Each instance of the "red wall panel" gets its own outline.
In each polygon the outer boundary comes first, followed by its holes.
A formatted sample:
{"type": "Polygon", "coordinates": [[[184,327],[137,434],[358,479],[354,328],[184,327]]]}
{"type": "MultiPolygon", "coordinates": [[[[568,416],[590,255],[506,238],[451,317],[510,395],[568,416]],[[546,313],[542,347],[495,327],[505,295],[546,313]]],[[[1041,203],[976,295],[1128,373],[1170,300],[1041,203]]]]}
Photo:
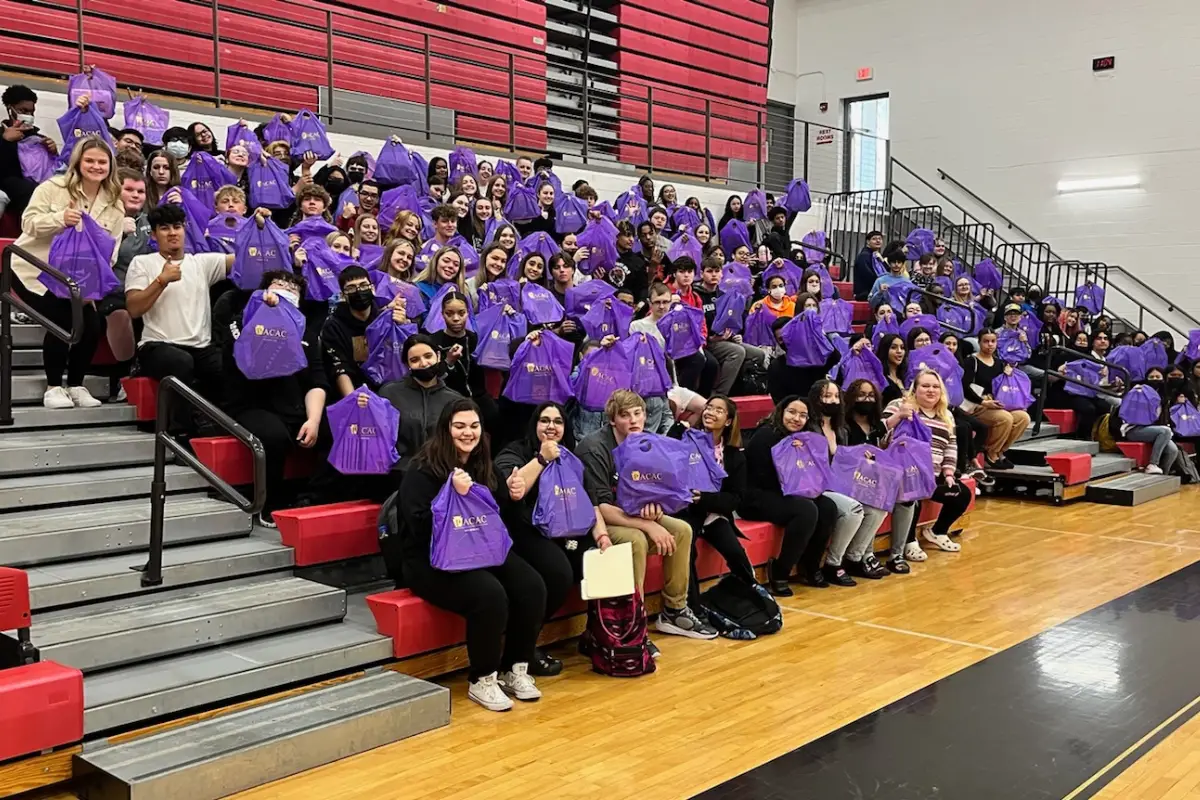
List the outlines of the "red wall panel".
{"type": "MultiPolygon", "coordinates": [[[[769,41],[769,29],[765,15],[761,21],[740,13],[743,5],[760,7],[748,0],[732,0],[728,3],[714,2],[704,6],[695,0],[622,0],[620,7],[628,4],[653,13],[656,18],[675,19],[683,20],[698,27],[714,31],[721,31],[766,47],[769,41]]],[[[657,25],[651,25],[648,30],[657,30],[657,25]]]]}
{"type": "MultiPolygon", "coordinates": [[[[762,65],[767,64],[768,50],[767,45],[753,43],[747,40],[732,36],[721,30],[713,30],[699,26],[681,18],[670,17],[652,12],[624,2],[618,8],[618,18],[623,37],[629,31],[656,31],[661,39],[706,48],[715,52],[762,65]]],[[[623,38],[622,47],[626,44],[623,38]]]]}
{"type": "Polygon", "coordinates": [[[681,65],[727,77],[732,80],[765,87],[767,80],[767,65],[763,62],[755,62],[724,55],[708,49],[679,42],[657,35],[623,27],[617,36],[623,52],[627,51],[636,52],[659,59],[660,63],[681,65]]]}

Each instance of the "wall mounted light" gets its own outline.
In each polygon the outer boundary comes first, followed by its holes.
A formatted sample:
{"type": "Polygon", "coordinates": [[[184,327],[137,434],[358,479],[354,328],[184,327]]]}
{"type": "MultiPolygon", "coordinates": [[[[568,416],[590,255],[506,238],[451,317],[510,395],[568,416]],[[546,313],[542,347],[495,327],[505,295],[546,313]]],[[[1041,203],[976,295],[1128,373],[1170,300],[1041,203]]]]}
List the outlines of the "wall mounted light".
{"type": "Polygon", "coordinates": [[[1116,177],[1068,180],[1060,180],[1057,185],[1057,193],[1063,194],[1098,191],[1135,189],[1141,186],[1140,178],[1136,176],[1116,177]]]}

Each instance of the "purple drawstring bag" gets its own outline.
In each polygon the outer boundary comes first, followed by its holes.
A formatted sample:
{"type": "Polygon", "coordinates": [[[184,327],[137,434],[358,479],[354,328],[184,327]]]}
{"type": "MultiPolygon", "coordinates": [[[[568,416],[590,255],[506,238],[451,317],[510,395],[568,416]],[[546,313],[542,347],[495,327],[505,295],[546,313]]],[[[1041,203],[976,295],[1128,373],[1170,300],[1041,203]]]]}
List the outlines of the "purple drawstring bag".
{"type": "Polygon", "coordinates": [[[510,345],[512,341],[521,339],[526,335],[528,328],[527,320],[524,315],[516,311],[506,312],[504,305],[493,305],[479,314],[476,321],[478,332],[478,343],[473,355],[479,366],[506,371],[511,367],[510,345]]]}
{"type": "Polygon", "coordinates": [[[725,469],[716,461],[714,440],[710,432],[702,429],[689,428],[682,434],[681,441],[685,446],[687,453],[687,472],[686,483],[691,489],[703,492],[720,492],[723,481],[728,475],[725,469]]]}
{"type": "Polygon", "coordinates": [[[170,125],[170,115],[168,111],[150,103],[145,97],[139,96],[124,103],[123,108],[125,127],[139,131],[142,135],[146,144],[159,146],[163,144],[162,135],[170,125]]]}
{"type": "MultiPolygon", "coordinates": [[[[893,431],[890,443],[881,456],[884,463],[897,469],[900,473],[896,498],[896,502],[909,502],[923,500],[932,496],[936,487],[936,481],[930,441],[907,436],[897,436],[899,425],[893,431]]],[[[928,428],[920,421],[910,420],[918,427],[928,432],[928,428]]]]}
{"type": "Polygon", "coordinates": [[[503,212],[506,219],[514,223],[530,221],[540,216],[541,212],[536,195],[533,189],[520,183],[510,183],[507,188],[507,192],[504,203],[503,212]]]}
{"type": "Polygon", "coordinates": [[[900,326],[894,313],[886,314],[883,320],[876,322],[872,330],[872,346],[877,348],[882,337],[888,334],[899,334],[900,330],[900,326]]]}
{"type": "Polygon", "coordinates": [[[687,482],[687,471],[678,466],[687,463],[687,451],[682,442],[657,434],[643,432],[631,434],[612,451],[617,474],[616,495],[617,503],[625,513],[637,516],[646,505],[659,505],[666,514],[676,513],[691,503],[691,489],[687,482]]]}
{"type": "Polygon", "coordinates": [[[399,137],[392,136],[385,140],[376,160],[374,179],[384,186],[411,185],[418,184],[418,170],[411,153],[399,137]]]}
{"type": "Polygon", "coordinates": [[[620,340],[616,346],[624,356],[630,376],[630,389],[642,397],[657,397],[665,395],[673,383],[666,366],[666,355],[660,343],[653,337],[644,333],[634,333],[624,339],[620,340]]]}
{"type": "Polygon", "coordinates": [[[1019,329],[1006,328],[999,330],[997,337],[997,354],[1003,361],[1013,364],[1025,363],[1031,358],[1032,350],[1028,342],[1021,342],[1019,329]]]}
{"type": "Polygon", "coordinates": [[[732,219],[720,230],[719,238],[722,249],[727,258],[732,258],[734,251],[741,246],[751,248],[749,233],[745,223],[740,220],[732,219]]]}
{"type": "Polygon", "coordinates": [[[78,140],[91,136],[96,136],[104,140],[115,153],[115,146],[104,118],[94,105],[89,105],[86,109],[82,110],[72,105],[57,121],[63,140],[63,145],[59,152],[58,164],[68,164],[73,150],[78,140]]]}
{"type": "Polygon", "coordinates": [[[767,217],[767,203],[765,193],[760,189],[754,189],[747,193],[743,202],[743,219],[747,224],[767,217]]]}
{"type": "Polygon", "coordinates": [[[68,105],[72,108],[81,96],[90,96],[91,105],[97,107],[103,118],[108,121],[115,115],[116,101],[118,95],[116,80],[113,76],[98,68],[91,67],[90,72],[86,71],[71,76],[68,81],[68,105]]]}
{"type": "Polygon", "coordinates": [[[502,395],[513,402],[534,405],[548,401],[564,404],[571,396],[570,376],[574,352],[574,346],[551,332],[542,330],[536,341],[528,337],[519,345],[514,354],[509,376],[502,395]]]}
{"type": "Polygon", "coordinates": [[[309,366],[304,349],[305,318],[302,312],[289,301],[280,296],[273,307],[263,301],[263,291],[255,291],[244,309],[241,330],[233,348],[236,365],[245,377],[251,380],[262,380],[293,375],[309,366]]]}
{"type": "Polygon", "coordinates": [[[888,304],[898,313],[902,312],[908,303],[908,299],[910,295],[916,287],[912,282],[906,279],[902,279],[888,283],[884,291],[888,304]]]}
{"type": "Polygon", "coordinates": [[[604,217],[596,219],[589,218],[583,232],[579,233],[576,240],[578,247],[589,249],[589,256],[577,265],[582,273],[590,275],[598,269],[609,270],[618,264],[620,255],[616,246],[617,229],[613,222],[604,217]]]}
{"type": "Polygon", "coordinates": [[[381,267],[382,254],[384,249],[381,245],[366,243],[362,243],[358,245],[359,254],[358,259],[360,264],[369,271],[378,271],[381,267]]]}
{"type": "Polygon", "coordinates": [[[352,258],[334,251],[321,239],[312,239],[305,242],[304,247],[307,256],[303,265],[302,273],[307,283],[306,292],[308,299],[320,302],[325,302],[337,296],[340,292],[338,277],[344,268],[354,263],[352,258]]]}
{"type": "Polygon", "coordinates": [[[522,285],[521,294],[521,309],[530,325],[541,325],[557,323],[563,320],[564,316],[563,308],[551,291],[545,287],[531,282],[527,282],[522,285]]]}
{"type": "Polygon", "coordinates": [[[378,385],[402,379],[409,372],[403,357],[403,345],[407,338],[418,333],[418,327],[412,323],[399,323],[395,321],[390,310],[385,309],[366,328],[367,357],[362,366],[364,374],[378,385]]]}
{"type": "Polygon", "coordinates": [[[1143,356],[1146,369],[1157,368],[1164,370],[1168,367],[1168,357],[1164,343],[1156,337],[1151,337],[1137,347],[1143,356]]]}
{"type": "Polygon", "coordinates": [[[1027,311],[1020,316],[1018,323],[1018,328],[1025,331],[1028,342],[1035,343],[1040,340],[1040,334],[1042,327],[1042,322],[1031,313],[1027,311]]]}
{"type": "Polygon", "coordinates": [[[1176,363],[1180,363],[1185,359],[1191,362],[1200,361],[1200,329],[1194,329],[1189,331],[1188,336],[1188,343],[1182,352],[1177,354],[1176,363]]]}
{"type": "Polygon", "coordinates": [[[260,155],[258,159],[251,160],[247,168],[249,188],[249,200],[252,208],[264,207],[275,210],[289,208],[296,200],[290,185],[290,177],[286,165],[271,156],[260,155]]]}
{"type": "MultiPolygon", "coordinates": [[[[112,270],[111,266],[116,240],[91,216],[85,213],[77,226],[66,228],[53,237],[46,260],[78,285],[81,299],[85,301],[98,300],[111,292],[121,289],[121,285],[112,270]]],[[[67,286],[43,272],[37,279],[54,295],[60,298],[70,298],[70,292],[67,286]]]]}
{"type": "MultiPolygon", "coordinates": [[[[205,232],[205,222],[212,217],[211,205],[206,207],[199,199],[186,188],[179,186],[168,190],[160,201],[161,206],[176,199],[185,212],[185,252],[194,254],[209,252],[210,248],[205,232]]],[[[149,244],[153,251],[157,251],[157,245],[152,237],[149,244]]]]}
{"type": "Polygon", "coordinates": [[[223,186],[237,184],[237,180],[227,168],[207,152],[195,152],[189,158],[187,167],[181,177],[181,185],[186,188],[208,209],[213,209],[215,202],[215,194],[223,186]]]}
{"type": "Polygon", "coordinates": [[[449,154],[448,161],[449,172],[448,181],[453,183],[464,175],[470,175],[478,181],[477,157],[471,148],[459,145],[449,154]]]}
{"type": "Polygon", "coordinates": [[[825,365],[834,350],[833,346],[824,332],[820,315],[813,312],[805,312],[793,318],[785,324],[781,332],[782,341],[786,354],[787,366],[798,367],[817,367],[825,365]]]}
{"type": "Polygon", "coordinates": [[[939,375],[945,386],[948,402],[951,407],[956,407],[963,402],[964,396],[962,386],[963,368],[953,353],[941,343],[937,342],[911,351],[908,356],[908,373],[905,379],[911,384],[920,369],[930,369],[939,375]]]}
{"type": "Polygon", "coordinates": [[[1171,421],[1177,435],[1187,437],[1195,437],[1200,436],[1200,410],[1189,401],[1171,406],[1169,414],[1171,421]]]}
{"type": "Polygon", "coordinates": [[[521,306],[521,286],[517,281],[505,278],[487,282],[478,292],[479,306],[481,310],[490,306],[507,304],[518,310],[521,306]]]}
{"type": "MultiPolygon", "coordinates": [[[[1083,381],[1091,386],[1099,386],[1101,381],[1100,373],[1102,368],[1099,364],[1082,359],[1069,362],[1065,365],[1065,375],[1083,381]]],[[[1079,396],[1090,397],[1096,397],[1097,393],[1094,389],[1068,381],[1064,388],[1067,393],[1079,396]]]]}
{"type": "Polygon", "coordinates": [[[900,334],[907,339],[910,332],[917,328],[922,328],[926,330],[935,341],[941,336],[942,330],[941,324],[935,316],[927,314],[920,314],[905,319],[900,326],[900,334]]]}
{"type": "Polygon", "coordinates": [[[905,251],[909,260],[918,260],[920,256],[933,253],[935,248],[935,235],[932,230],[924,228],[918,228],[911,231],[905,241],[905,251]]]}
{"type": "Polygon", "coordinates": [[[343,475],[373,474],[387,474],[400,459],[396,447],[400,414],[394,406],[365,387],[361,387],[329,407],[326,412],[334,440],[328,456],[329,463],[343,475]],[[359,397],[367,397],[367,407],[359,408],[359,397]]]}
{"type": "Polygon", "coordinates": [[[785,294],[792,295],[799,293],[804,271],[792,261],[785,259],[779,259],[774,261],[763,270],[761,277],[761,286],[766,287],[770,279],[777,276],[782,277],[785,282],[785,294]]]}
{"type": "Polygon", "coordinates": [[[698,352],[704,347],[705,342],[704,325],[705,319],[703,310],[684,304],[677,304],[658,321],[656,327],[666,342],[665,353],[672,359],[684,358],[698,352]]]}
{"type": "Polygon", "coordinates": [[[944,304],[938,307],[936,319],[945,326],[951,326],[963,330],[967,336],[975,336],[979,334],[986,324],[987,310],[975,303],[971,303],[970,310],[944,304]]]}
{"type": "Polygon", "coordinates": [[[760,304],[747,313],[743,335],[743,343],[755,346],[772,348],[776,346],[777,341],[772,327],[778,315],[764,304],[760,304]]]}
{"type": "Polygon", "coordinates": [[[981,289],[989,289],[995,291],[1000,291],[1003,284],[1003,279],[999,270],[992,259],[985,259],[975,265],[973,272],[973,277],[981,289]]]}
{"type": "Polygon", "coordinates": [[[748,297],[753,295],[752,282],[752,274],[747,266],[737,262],[729,262],[724,267],[721,279],[719,283],[719,289],[723,292],[741,294],[748,297]]]}
{"type": "Polygon", "coordinates": [[[837,297],[821,300],[819,305],[823,328],[826,333],[850,334],[852,330],[853,307],[849,302],[837,297]]]}
{"type": "Polygon", "coordinates": [[[237,214],[227,212],[214,215],[208,222],[204,232],[205,237],[209,245],[210,252],[219,252],[227,254],[236,254],[237,237],[250,220],[237,214]]]}
{"type": "Polygon", "coordinates": [[[1028,409],[1035,402],[1030,379],[1027,375],[1019,370],[1014,369],[1010,374],[1002,373],[995,378],[991,387],[991,396],[1006,410],[1012,411],[1028,409]]]}
{"type": "Polygon", "coordinates": [[[880,393],[887,385],[882,363],[870,349],[864,348],[857,352],[850,351],[845,354],[839,363],[841,379],[840,385],[843,390],[847,390],[854,381],[862,379],[868,380],[880,393]]]}
{"type": "Polygon", "coordinates": [[[417,319],[426,312],[426,306],[418,287],[411,283],[384,274],[375,282],[374,291],[377,302],[381,305],[387,305],[397,296],[402,296],[405,303],[404,307],[406,315],[411,319],[417,319]]]}
{"type": "Polygon", "coordinates": [[[897,492],[901,479],[901,470],[888,461],[883,450],[868,444],[854,446],[839,445],[832,459],[831,467],[830,490],[847,496],[869,507],[890,512],[895,505],[897,492]]]}
{"type": "MultiPolygon", "coordinates": [[[[702,222],[700,215],[691,207],[684,205],[679,205],[671,212],[671,221],[674,226],[675,230],[683,232],[694,232],[702,222]]],[[[700,260],[698,257],[696,260],[699,265],[700,260]]]]}
{"type": "Polygon", "coordinates": [[[1087,281],[1075,289],[1075,307],[1081,307],[1085,309],[1093,316],[1098,316],[1103,312],[1105,297],[1105,289],[1091,281],[1087,281]]]}
{"type": "Polygon", "coordinates": [[[454,488],[451,475],[432,502],[433,521],[430,548],[430,565],[436,570],[447,572],[459,572],[497,567],[504,563],[512,546],[512,541],[493,496],[485,486],[474,482],[464,496],[454,488]]]}
{"type": "Polygon", "coordinates": [[[743,332],[745,325],[746,310],[748,305],[748,295],[733,292],[719,294],[715,302],[713,322],[710,332],[715,335],[732,334],[739,334],[743,332]]]}
{"type": "Polygon", "coordinates": [[[282,115],[277,113],[271,120],[266,123],[263,129],[263,140],[269,144],[278,141],[288,142],[290,150],[291,144],[291,123],[283,121],[282,115]]]}
{"type": "Polygon", "coordinates": [[[1161,397],[1155,389],[1145,384],[1141,384],[1131,388],[1122,399],[1119,409],[1119,416],[1125,424],[1141,426],[1157,425],[1161,419],[1162,403],[1161,397]]]}
{"type": "Polygon", "coordinates": [[[678,235],[667,250],[666,256],[668,260],[673,261],[685,256],[691,258],[698,268],[702,260],[702,245],[689,233],[685,232],[678,235]]]}
{"type": "Polygon", "coordinates": [[[565,311],[569,317],[580,318],[589,312],[592,306],[597,302],[615,295],[615,288],[606,282],[598,280],[592,280],[568,288],[565,294],[566,306],[565,311]]]}
{"type": "Polygon", "coordinates": [[[40,183],[48,179],[54,175],[57,163],[57,157],[51,154],[45,144],[45,139],[40,136],[26,136],[17,143],[18,156],[22,174],[29,180],[40,183]]]}
{"type": "Polygon", "coordinates": [[[823,434],[801,431],[785,437],[770,449],[781,490],[784,495],[815,498],[828,490],[831,477],[828,452],[829,446],[823,434]]]}
{"type": "Polygon", "coordinates": [[[229,276],[238,288],[249,291],[256,290],[261,283],[263,274],[272,271],[292,271],[292,259],[288,238],[270,218],[266,218],[261,229],[255,224],[244,224],[237,235],[234,246],[235,262],[229,276]]]}
{"type": "Polygon", "coordinates": [[[826,255],[823,251],[829,249],[826,232],[822,230],[817,230],[806,233],[802,240],[802,251],[806,260],[809,265],[823,264],[826,255]],[[821,248],[820,250],[814,249],[810,249],[813,247],[821,248]]]}
{"type": "Polygon", "coordinates": [[[1131,381],[1139,381],[1144,380],[1147,370],[1145,355],[1140,347],[1129,345],[1121,345],[1106,353],[1105,360],[1114,365],[1123,367],[1129,372],[1131,381]]]}
{"type": "Polygon", "coordinates": [[[588,213],[587,203],[573,194],[562,194],[556,196],[554,203],[555,215],[555,232],[560,235],[576,234],[583,230],[586,224],[588,213]]]}
{"type": "Polygon", "coordinates": [[[595,348],[580,361],[578,369],[571,382],[573,395],[583,408],[594,411],[602,411],[610,395],[618,389],[632,389],[632,377],[626,354],[617,346],[595,348]]]}
{"type": "Polygon", "coordinates": [[[538,497],[531,515],[531,522],[548,538],[570,538],[584,535],[592,529],[596,520],[596,511],[585,489],[583,478],[583,464],[576,456],[564,447],[560,447],[558,456],[543,469],[537,480],[538,497]]]}
{"type": "Polygon", "coordinates": [[[309,246],[309,240],[315,238],[324,239],[328,234],[339,230],[320,216],[314,216],[302,220],[285,231],[288,235],[296,235],[300,237],[305,248],[309,246]]]}
{"type": "Polygon", "coordinates": [[[326,129],[319,119],[309,109],[301,109],[289,126],[291,135],[291,154],[293,158],[300,159],[310,152],[319,160],[329,159],[335,151],[328,140],[326,129]]]}
{"type": "MultiPolygon", "coordinates": [[[[436,333],[446,329],[443,309],[443,305],[447,296],[452,293],[461,293],[457,283],[443,283],[430,300],[422,328],[429,333],[436,333]]],[[[468,311],[464,328],[469,331],[476,331],[475,323],[468,303],[468,311]]]]}
{"type": "MultiPolygon", "coordinates": [[[[561,249],[551,236],[543,232],[535,232],[526,236],[519,241],[514,251],[513,261],[519,263],[526,255],[535,253],[542,256],[544,261],[548,266],[550,261],[561,249]]],[[[508,277],[518,279],[519,275],[511,273],[508,277]]]]}
{"type": "Polygon", "coordinates": [[[239,121],[229,126],[226,133],[226,153],[238,145],[245,147],[250,152],[251,162],[262,154],[262,147],[255,132],[250,126],[239,121]]]}
{"type": "Polygon", "coordinates": [[[793,214],[806,212],[811,209],[812,204],[809,187],[805,181],[800,179],[794,179],[787,185],[784,198],[780,204],[793,214]]]}
{"type": "Polygon", "coordinates": [[[901,439],[913,439],[928,444],[932,444],[932,433],[929,427],[918,418],[919,411],[914,410],[913,416],[907,419],[903,419],[893,427],[889,439],[893,443],[901,439]]]}
{"type": "Polygon", "coordinates": [[[580,322],[588,338],[600,340],[607,336],[611,335],[621,338],[628,336],[630,323],[633,315],[633,310],[624,303],[612,297],[608,297],[593,304],[590,310],[580,318],[580,322]]]}

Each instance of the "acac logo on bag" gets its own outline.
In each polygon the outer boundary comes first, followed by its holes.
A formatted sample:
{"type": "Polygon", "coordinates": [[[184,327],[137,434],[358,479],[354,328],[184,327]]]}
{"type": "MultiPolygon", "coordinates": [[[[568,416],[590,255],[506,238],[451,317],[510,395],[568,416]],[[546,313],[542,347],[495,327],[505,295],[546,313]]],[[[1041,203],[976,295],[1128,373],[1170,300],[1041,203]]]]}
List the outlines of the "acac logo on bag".
{"type": "Polygon", "coordinates": [[[286,339],[288,336],[287,330],[280,328],[268,328],[261,324],[255,325],[255,335],[261,337],[282,339],[286,339]]]}
{"type": "Polygon", "coordinates": [[[362,437],[376,437],[378,434],[378,428],[375,426],[362,426],[352,423],[349,427],[349,434],[362,437]]]}
{"type": "Polygon", "coordinates": [[[637,470],[633,470],[630,475],[631,479],[636,482],[662,481],[662,474],[656,472],[652,473],[642,472],[637,470]]]}
{"type": "Polygon", "coordinates": [[[526,363],[526,370],[528,373],[543,374],[549,374],[552,370],[550,365],[542,365],[531,363],[526,363]]]}
{"type": "Polygon", "coordinates": [[[466,517],[459,515],[452,516],[452,522],[454,527],[460,529],[466,527],[474,528],[483,526],[488,524],[488,518],[486,514],[466,517]]]}
{"type": "Polygon", "coordinates": [[[878,481],[863,474],[859,470],[854,470],[853,477],[856,483],[871,487],[877,487],[878,481]]]}
{"type": "Polygon", "coordinates": [[[577,493],[576,487],[564,487],[556,485],[554,488],[554,496],[559,497],[574,497],[577,493]]]}

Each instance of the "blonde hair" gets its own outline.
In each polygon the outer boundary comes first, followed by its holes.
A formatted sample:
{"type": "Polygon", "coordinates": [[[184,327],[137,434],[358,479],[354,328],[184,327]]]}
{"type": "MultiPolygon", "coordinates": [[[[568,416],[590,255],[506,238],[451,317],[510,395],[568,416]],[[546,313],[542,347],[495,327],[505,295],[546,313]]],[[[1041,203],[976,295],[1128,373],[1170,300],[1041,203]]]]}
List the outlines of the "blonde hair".
{"type": "Polygon", "coordinates": [[[232,185],[226,185],[219,188],[214,197],[214,207],[227,197],[232,197],[244,206],[248,205],[245,192],[239,187],[232,185]]]}
{"type": "Polygon", "coordinates": [[[612,392],[606,403],[604,409],[604,416],[611,424],[621,412],[636,408],[646,409],[645,401],[641,396],[630,390],[619,389],[612,392]]]}
{"type": "Polygon", "coordinates": [[[341,237],[345,237],[352,249],[354,246],[354,241],[350,234],[343,231],[338,230],[330,232],[326,235],[325,240],[328,245],[332,247],[335,241],[341,237]]]}
{"type": "MultiPolygon", "coordinates": [[[[377,219],[374,215],[368,214],[359,214],[356,219],[353,228],[353,237],[352,242],[353,246],[358,247],[363,243],[361,229],[363,222],[368,219],[377,219]]],[[[382,243],[382,235],[380,235],[378,242],[368,244],[378,244],[382,243]]]]}
{"type": "MultiPolygon", "coordinates": [[[[413,212],[406,210],[401,210],[396,213],[391,226],[386,233],[386,241],[391,242],[396,240],[405,238],[401,232],[404,226],[411,220],[416,224],[418,240],[421,235],[422,223],[419,217],[413,212]]],[[[416,246],[417,242],[411,242],[416,246]]]]}
{"type": "Polygon", "coordinates": [[[440,248],[436,251],[426,267],[412,279],[414,283],[429,282],[438,285],[445,283],[454,283],[462,294],[466,295],[465,282],[465,261],[459,249],[454,246],[448,245],[440,248]],[[459,263],[456,277],[450,281],[443,281],[437,271],[437,265],[446,254],[452,254],[458,257],[459,263]]]}
{"type": "Polygon", "coordinates": [[[120,205],[121,191],[121,183],[118,178],[114,152],[105,140],[97,136],[88,136],[78,140],[72,150],[67,169],[64,175],[65,186],[69,194],[77,199],[86,200],[83,188],[83,179],[80,167],[83,155],[87,150],[102,149],[109,159],[109,173],[100,183],[100,191],[107,194],[110,199],[120,205]]]}
{"type": "Polygon", "coordinates": [[[396,249],[403,247],[407,248],[413,257],[403,277],[398,278],[406,281],[411,280],[413,266],[416,260],[416,249],[408,239],[398,238],[393,240],[385,247],[379,267],[380,270],[392,277],[399,277],[393,275],[391,270],[392,258],[396,249]]]}
{"type": "Polygon", "coordinates": [[[929,368],[922,368],[917,371],[909,388],[904,395],[905,402],[918,411],[923,410],[916,396],[917,385],[924,376],[928,375],[933,377],[937,382],[940,392],[939,399],[933,410],[934,415],[953,430],[954,422],[949,408],[948,395],[944,382],[938,373],[929,368]]]}

